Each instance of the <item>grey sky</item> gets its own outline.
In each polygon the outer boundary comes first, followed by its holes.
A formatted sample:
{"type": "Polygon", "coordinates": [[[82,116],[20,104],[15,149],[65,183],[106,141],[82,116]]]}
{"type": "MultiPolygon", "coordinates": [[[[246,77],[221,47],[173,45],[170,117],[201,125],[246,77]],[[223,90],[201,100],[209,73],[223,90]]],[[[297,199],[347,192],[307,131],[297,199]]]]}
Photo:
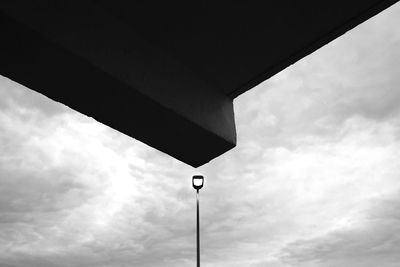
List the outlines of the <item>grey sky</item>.
{"type": "Polygon", "coordinates": [[[58,267],[193,266],[195,258],[195,193],[191,186],[190,176],[199,172],[206,176],[206,186],[201,190],[202,266],[241,267],[342,267],[397,266],[400,261],[400,141],[400,30],[400,4],[390,8],[235,100],[238,137],[238,146],[205,166],[196,170],[145,145],[5,78],[0,78],[0,267],[58,267]]]}

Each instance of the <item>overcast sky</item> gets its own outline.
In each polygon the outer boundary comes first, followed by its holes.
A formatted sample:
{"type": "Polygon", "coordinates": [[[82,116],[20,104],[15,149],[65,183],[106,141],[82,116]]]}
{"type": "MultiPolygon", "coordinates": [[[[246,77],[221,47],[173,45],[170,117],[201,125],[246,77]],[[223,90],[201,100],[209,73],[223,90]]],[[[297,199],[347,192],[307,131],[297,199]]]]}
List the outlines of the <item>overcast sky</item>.
{"type": "Polygon", "coordinates": [[[236,267],[354,267],[399,266],[400,256],[400,4],[392,7],[270,79],[235,100],[238,140],[238,146],[212,162],[196,170],[162,153],[26,88],[0,75],[0,267],[120,267],[131,266],[158,267],[195,266],[195,192],[191,186],[191,176],[200,172],[206,176],[206,185],[201,191],[202,266],[236,267]]]}

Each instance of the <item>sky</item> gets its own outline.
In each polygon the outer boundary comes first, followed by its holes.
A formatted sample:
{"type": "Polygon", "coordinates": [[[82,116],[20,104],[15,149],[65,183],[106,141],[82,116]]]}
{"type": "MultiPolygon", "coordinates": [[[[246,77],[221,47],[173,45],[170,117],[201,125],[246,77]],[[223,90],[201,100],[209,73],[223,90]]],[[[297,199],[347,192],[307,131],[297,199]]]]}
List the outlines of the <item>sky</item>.
{"type": "Polygon", "coordinates": [[[191,186],[191,175],[199,173],[205,174],[205,185],[200,193],[201,223],[201,266],[238,267],[385,267],[400,266],[400,102],[400,5],[396,4],[383,12],[293,65],[236,99],[234,104],[238,136],[237,147],[202,167],[195,169],[175,159],[22,86],[0,75],[0,267],[122,267],[131,266],[154,267],[194,266],[196,254],[195,239],[195,191],[191,186]]]}

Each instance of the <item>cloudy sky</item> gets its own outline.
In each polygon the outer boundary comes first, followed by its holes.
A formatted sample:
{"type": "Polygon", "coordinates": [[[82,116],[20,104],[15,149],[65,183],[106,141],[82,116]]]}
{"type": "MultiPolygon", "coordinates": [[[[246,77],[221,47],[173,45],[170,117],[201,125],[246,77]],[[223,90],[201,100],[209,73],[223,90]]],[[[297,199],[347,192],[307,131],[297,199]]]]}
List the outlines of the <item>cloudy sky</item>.
{"type": "Polygon", "coordinates": [[[191,176],[200,172],[206,176],[206,184],[201,193],[202,266],[236,267],[353,267],[400,266],[400,133],[400,5],[397,4],[235,100],[238,137],[238,147],[196,170],[162,153],[28,89],[0,75],[0,267],[119,267],[132,266],[155,267],[195,266],[195,192],[191,187],[191,176]]]}

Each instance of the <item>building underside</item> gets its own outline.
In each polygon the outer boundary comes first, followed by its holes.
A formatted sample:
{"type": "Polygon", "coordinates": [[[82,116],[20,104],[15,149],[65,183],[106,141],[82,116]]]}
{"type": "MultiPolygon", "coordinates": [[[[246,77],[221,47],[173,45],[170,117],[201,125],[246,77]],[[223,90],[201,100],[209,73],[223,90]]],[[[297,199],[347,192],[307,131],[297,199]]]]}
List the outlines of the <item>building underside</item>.
{"type": "Polygon", "coordinates": [[[40,1],[14,1],[0,1],[0,24],[2,37],[0,53],[0,74],[47,96],[174,157],[194,167],[200,166],[231,149],[236,145],[233,99],[393,4],[395,0],[263,1],[225,0],[217,1],[124,1],[120,0],[40,1]]]}

